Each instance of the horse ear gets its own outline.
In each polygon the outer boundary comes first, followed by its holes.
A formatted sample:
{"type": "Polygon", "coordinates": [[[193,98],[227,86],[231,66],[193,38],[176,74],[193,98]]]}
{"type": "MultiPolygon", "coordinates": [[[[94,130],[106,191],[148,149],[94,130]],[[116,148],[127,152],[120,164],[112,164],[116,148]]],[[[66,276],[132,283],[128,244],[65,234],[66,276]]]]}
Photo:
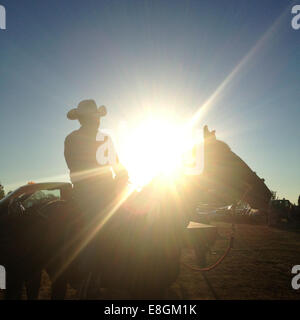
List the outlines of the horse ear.
{"type": "Polygon", "coordinates": [[[207,125],[205,125],[204,128],[204,139],[209,138],[210,134],[210,132],[207,125]]]}
{"type": "Polygon", "coordinates": [[[212,138],[216,139],[215,130],[209,131],[208,127],[206,124],[204,127],[204,139],[208,138],[212,138]]]}

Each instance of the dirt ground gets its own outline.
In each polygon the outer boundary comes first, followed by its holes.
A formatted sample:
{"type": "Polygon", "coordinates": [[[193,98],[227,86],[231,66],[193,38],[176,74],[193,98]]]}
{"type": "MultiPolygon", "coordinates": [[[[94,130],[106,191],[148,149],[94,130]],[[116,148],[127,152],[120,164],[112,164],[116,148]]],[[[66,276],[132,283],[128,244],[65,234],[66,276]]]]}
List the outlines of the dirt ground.
{"type": "MultiPolygon", "coordinates": [[[[236,236],[234,248],[220,266],[204,275],[201,272],[193,271],[184,265],[181,266],[181,271],[179,277],[167,294],[166,298],[171,299],[274,299],[296,299],[300,300],[300,290],[293,290],[291,286],[292,275],[291,270],[293,266],[300,263],[300,232],[273,228],[261,225],[236,224],[236,236]]],[[[210,265],[219,258],[223,253],[228,245],[228,241],[225,239],[217,241],[209,257],[208,261],[210,265]]],[[[44,274],[39,299],[50,299],[50,283],[46,274],[44,274]]],[[[232,226],[228,223],[216,222],[220,236],[228,238],[232,226]]],[[[182,255],[182,261],[188,264],[194,264],[194,259],[193,250],[185,249],[182,255]]],[[[76,291],[69,287],[67,299],[76,299],[76,291]]],[[[129,297],[121,293],[114,293],[109,297],[121,299],[128,299],[129,297]]]]}
{"type": "MultiPolygon", "coordinates": [[[[300,232],[283,230],[268,227],[264,225],[255,225],[237,224],[234,248],[220,266],[215,269],[205,273],[208,283],[201,273],[196,272],[183,267],[177,283],[182,285],[188,299],[288,299],[300,299],[300,290],[293,290],[291,284],[292,277],[291,270],[294,265],[300,264],[300,232]]],[[[217,241],[215,248],[215,255],[210,255],[210,262],[216,261],[228,244],[228,240],[217,241]]],[[[228,235],[230,231],[230,224],[224,223],[215,223],[218,227],[221,235],[228,235]]],[[[192,262],[193,258],[192,252],[186,250],[183,255],[182,260],[192,262]]]]}

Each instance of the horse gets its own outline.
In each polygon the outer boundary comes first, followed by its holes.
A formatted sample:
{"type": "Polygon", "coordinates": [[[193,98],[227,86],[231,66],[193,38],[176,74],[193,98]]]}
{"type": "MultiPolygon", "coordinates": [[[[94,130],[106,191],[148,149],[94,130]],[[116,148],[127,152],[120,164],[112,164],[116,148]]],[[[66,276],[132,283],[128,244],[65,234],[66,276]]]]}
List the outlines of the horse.
{"type": "Polygon", "coordinates": [[[95,257],[94,261],[96,267],[102,275],[102,286],[107,287],[122,288],[130,291],[134,297],[153,297],[162,296],[163,292],[175,281],[179,273],[180,257],[183,233],[199,200],[206,200],[210,203],[217,201],[219,205],[229,205],[241,199],[247,202],[254,208],[266,210],[270,199],[271,193],[262,179],[257,176],[242,159],[232,152],[228,145],[216,138],[215,131],[210,131],[204,126],[204,169],[201,176],[191,176],[179,175],[170,183],[166,183],[160,176],[155,179],[140,192],[136,192],[129,197],[114,216],[113,221],[107,228],[106,236],[100,237],[98,243],[104,242],[104,246],[99,245],[99,260],[95,257]],[[132,210],[126,210],[129,203],[132,210]],[[151,205],[145,207],[145,203],[151,205]],[[144,205],[145,209],[141,209],[144,205]]]}
{"type": "MultiPolygon", "coordinates": [[[[188,213],[182,201],[167,184],[158,177],[140,191],[131,191],[125,201],[118,205],[120,199],[115,199],[114,203],[109,204],[107,209],[94,217],[90,224],[77,232],[70,231],[66,236],[65,243],[60,243],[58,239],[53,239],[44,244],[46,249],[52,247],[56,242],[56,250],[52,251],[52,262],[45,266],[52,282],[52,299],[63,299],[66,291],[67,282],[78,290],[89,273],[94,280],[100,278],[99,287],[128,291],[132,297],[146,299],[162,297],[167,288],[175,281],[179,274],[180,258],[184,231],[189,221],[188,213]],[[79,269],[85,256],[87,269],[83,271],[79,269]],[[92,256],[85,255],[86,249],[92,256]]],[[[74,208],[59,207],[57,202],[48,205],[43,210],[43,214],[47,216],[57,216],[68,215],[69,225],[73,224],[74,208]],[[66,210],[70,210],[70,214],[66,214],[66,210]]],[[[52,224],[46,233],[58,235],[60,230],[54,219],[52,224]]],[[[125,189],[123,193],[129,193],[125,189]]]]}
{"type": "MultiPolygon", "coordinates": [[[[37,297],[41,271],[45,269],[49,275],[52,283],[52,299],[64,299],[67,283],[78,289],[86,285],[88,275],[94,279],[98,278],[100,287],[127,290],[135,299],[161,298],[166,290],[177,278],[179,274],[181,252],[183,245],[183,233],[189,222],[199,200],[222,205],[228,205],[242,199],[246,201],[254,208],[263,209],[267,208],[271,193],[263,181],[224,142],[217,139],[214,131],[209,131],[206,125],[204,131],[204,169],[202,174],[197,176],[187,176],[181,173],[174,177],[172,184],[161,177],[156,177],[140,191],[132,191],[127,185],[111,202],[104,205],[101,214],[95,216],[88,227],[82,225],[82,214],[71,201],[60,200],[51,202],[39,210],[39,216],[33,215],[19,234],[31,234],[26,247],[30,249],[27,255],[20,255],[28,271],[25,272],[31,299],[37,297]],[[82,258],[87,249],[93,255],[87,262],[87,269],[82,268],[82,258]],[[33,272],[29,268],[34,264],[33,272]]],[[[9,253],[21,252],[22,246],[19,242],[9,253]]],[[[13,281],[10,292],[18,292],[18,281],[13,281]]],[[[16,268],[16,261],[7,264],[16,268]]],[[[22,270],[17,270],[15,274],[24,274],[22,270]]]]}

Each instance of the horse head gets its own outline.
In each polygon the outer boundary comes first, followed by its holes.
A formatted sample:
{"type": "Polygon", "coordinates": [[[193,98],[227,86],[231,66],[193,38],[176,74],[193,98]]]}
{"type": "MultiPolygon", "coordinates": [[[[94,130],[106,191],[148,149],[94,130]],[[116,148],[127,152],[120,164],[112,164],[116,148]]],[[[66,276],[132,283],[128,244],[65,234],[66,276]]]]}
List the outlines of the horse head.
{"type": "Polygon", "coordinates": [[[247,202],[252,208],[266,210],[271,197],[271,192],[260,177],[238,156],[234,153],[226,143],[217,139],[216,136],[215,131],[210,131],[206,125],[204,128],[204,171],[203,169],[202,179],[207,189],[213,190],[212,194],[218,198],[224,204],[228,204],[240,200],[247,202]]]}

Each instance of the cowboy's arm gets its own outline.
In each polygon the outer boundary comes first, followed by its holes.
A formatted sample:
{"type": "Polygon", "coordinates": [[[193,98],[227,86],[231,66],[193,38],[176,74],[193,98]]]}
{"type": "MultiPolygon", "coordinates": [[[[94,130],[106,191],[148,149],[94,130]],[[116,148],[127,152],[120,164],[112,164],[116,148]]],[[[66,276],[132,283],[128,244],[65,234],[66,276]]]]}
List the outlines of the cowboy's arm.
{"type": "Polygon", "coordinates": [[[124,178],[124,180],[128,181],[129,177],[127,169],[124,166],[120,161],[118,156],[116,152],[115,162],[112,166],[114,172],[116,176],[116,179],[123,180],[124,178]]]}
{"type": "Polygon", "coordinates": [[[119,157],[113,144],[112,144],[114,155],[113,160],[113,164],[112,162],[111,166],[115,175],[115,179],[122,182],[127,183],[129,179],[129,175],[127,170],[123,164],[120,161],[119,157]]]}
{"type": "Polygon", "coordinates": [[[76,172],[80,170],[80,168],[82,165],[80,160],[76,153],[76,148],[78,148],[78,146],[76,146],[76,142],[73,136],[71,135],[70,135],[66,137],[64,144],[64,154],[65,160],[70,171],[71,172],[76,172]]]}

